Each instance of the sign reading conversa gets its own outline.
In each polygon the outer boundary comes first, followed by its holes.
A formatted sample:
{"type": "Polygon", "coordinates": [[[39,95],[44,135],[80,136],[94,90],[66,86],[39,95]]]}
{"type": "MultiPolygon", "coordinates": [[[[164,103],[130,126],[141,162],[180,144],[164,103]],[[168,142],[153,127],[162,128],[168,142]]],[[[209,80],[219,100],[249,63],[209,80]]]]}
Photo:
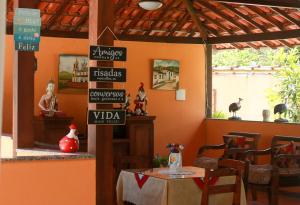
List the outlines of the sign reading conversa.
{"type": "Polygon", "coordinates": [[[89,72],[89,81],[96,82],[126,82],[126,70],[125,68],[121,68],[97,67],[90,67],[89,72]]]}
{"type": "Polygon", "coordinates": [[[88,115],[88,124],[107,125],[124,125],[126,121],[126,111],[124,110],[89,110],[88,115]]]}
{"type": "Polygon", "coordinates": [[[125,103],[126,95],[126,90],[122,89],[89,89],[89,103],[100,103],[104,104],[119,103],[125,103]]]}
{"type": "Polygon", "coordinates": [[[99,45],[93,46],[94,45],[90,46],[90,60],[109,61],[126,61],[127,57],[127,48],[123,47],[119,47],[105,46],[99,45]]]}

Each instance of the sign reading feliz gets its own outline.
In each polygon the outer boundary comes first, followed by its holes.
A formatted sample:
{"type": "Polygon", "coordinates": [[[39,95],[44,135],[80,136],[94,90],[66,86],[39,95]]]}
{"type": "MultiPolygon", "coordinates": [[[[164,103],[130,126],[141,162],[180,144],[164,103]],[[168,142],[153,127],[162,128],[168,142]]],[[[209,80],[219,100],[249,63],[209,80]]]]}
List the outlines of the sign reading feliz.
{"type": "Polygon", "coordinates": [[[40,11],[39,9],[17,8],[15,12],[15,15],[13,19],[14,36],[15,44],[15,49],[21,51],[38,51],[39,49],[40,36],[41,20],[40,15],[40,11]]]}
{"type": "Polygon", "coordinates": [[[106,67],[90,67],[89,72],[89,80],[93,82],[126,82],[126,69],[124,68],[112,68],[106,67]]]}
{"type": "Polygon", "coordinates": [[[126,91],[122,89],[89,89],[89,103],[101,103],[105,104],[116,103],[125,103],[126,95],[126,91]]]}
{"type": "Polygon", "coordinates": [[[126,61],[127,57],[127,48],[123,47],[119,47],[105,46],[99,45],[93,46],[94,45],[90,46],[90,55],[89,55],[91,60],[108,61],[126,61]]]}
{"type": "Polygon", "coordinates": [[[126,121],[126,111],[124,110],[89,110],[88,115],[88,124],[107,125],[124,125],[126,121]]]}

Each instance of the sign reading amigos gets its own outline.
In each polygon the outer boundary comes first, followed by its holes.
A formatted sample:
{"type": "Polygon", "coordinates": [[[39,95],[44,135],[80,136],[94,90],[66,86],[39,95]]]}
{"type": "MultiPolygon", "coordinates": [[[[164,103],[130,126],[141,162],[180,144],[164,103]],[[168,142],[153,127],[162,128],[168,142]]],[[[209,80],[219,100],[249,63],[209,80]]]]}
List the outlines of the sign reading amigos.
{"type": "Polygon", "coordinates": [[[96,46],[90,46],[90,58],[91,60],[108,61],[126,61],[127,57],[127,49],[124,47],[120,47],[104,46],[98,45],[96,46]]]}
{"type": "Polygon", "coordinates": [[[126,121],[126,111],[124,110],[89,110],[88,115],[88,124],[108,125],[124,125],[126,121]]]}
{"type": "Polygon", "coordinates": [[[89,89],[89,103],[101,103],[105,104],[116,103],[125,103],[126,95],[126,91],[122,89],[89,89]]]}
{"type": "Polygon", "coordinates": [[[90,67],[89,72],[89,81],[96,82],[126,82],[126,70],[125,68],[121,68],[97,67],[90,67]]]}

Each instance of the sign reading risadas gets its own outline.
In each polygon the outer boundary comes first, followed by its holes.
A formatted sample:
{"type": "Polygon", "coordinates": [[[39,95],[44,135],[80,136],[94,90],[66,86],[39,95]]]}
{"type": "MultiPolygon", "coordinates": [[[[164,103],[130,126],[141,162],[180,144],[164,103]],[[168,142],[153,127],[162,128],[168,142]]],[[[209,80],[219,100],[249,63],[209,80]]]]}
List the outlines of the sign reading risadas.
{"type": "Polygon", "coordinates": [[[115,109],[117,110],[89,110],[88,115],[88,124],[107,125],[124,125],[126,122],[126,111],[124,110],[119,110],[115,109]]]}
{"type": "Polygon", "coordinates": [[[124,68],[120,68],[102,67],[90,67],[89,72],[89,81],[94,82],[126,82],[126,69],[124,68]]]}
{"type": "Polygon", "coordinates": [[[95,88],[97,89],[89,89],[89,103],[99,103],[104,104],[121,103],[125,103],[126,95],[126,91],[123,89],[99,89],[95,88]]]}
{"type": "Polygon", "coordinates": [[[127,57],[127,48],[123,47],[101,46],[103,45],[94,45],[90,46],[90,55],[89,55],[91,60],[106,61],[126,61],[127,57]]]}

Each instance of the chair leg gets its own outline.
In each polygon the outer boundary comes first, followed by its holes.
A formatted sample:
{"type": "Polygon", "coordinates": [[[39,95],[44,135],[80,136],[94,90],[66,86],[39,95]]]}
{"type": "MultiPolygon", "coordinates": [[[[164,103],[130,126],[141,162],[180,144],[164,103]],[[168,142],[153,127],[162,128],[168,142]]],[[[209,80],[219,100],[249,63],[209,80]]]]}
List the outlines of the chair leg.
{"type": "Polygon", "coordinates": [[[255,201],[257,200],[257,193],[253,186],[251,186],[251,188],[252,200],[255,201]]]}
{"type": "Polygon", "coordinates": [[[273,169],[271,185],[270,190],[270,204],[273,205],[278,205],[278,194],[279,180],[279,176],[278,169],[273,169]]]}

